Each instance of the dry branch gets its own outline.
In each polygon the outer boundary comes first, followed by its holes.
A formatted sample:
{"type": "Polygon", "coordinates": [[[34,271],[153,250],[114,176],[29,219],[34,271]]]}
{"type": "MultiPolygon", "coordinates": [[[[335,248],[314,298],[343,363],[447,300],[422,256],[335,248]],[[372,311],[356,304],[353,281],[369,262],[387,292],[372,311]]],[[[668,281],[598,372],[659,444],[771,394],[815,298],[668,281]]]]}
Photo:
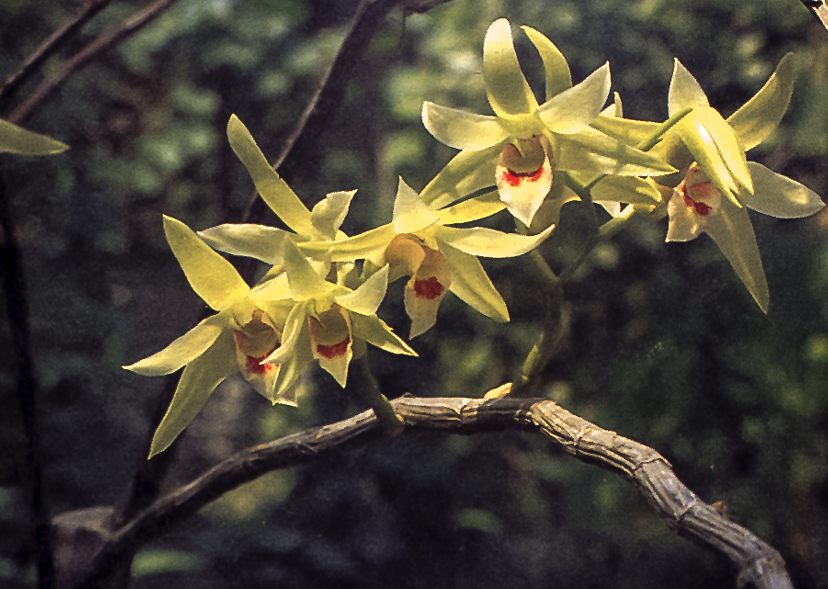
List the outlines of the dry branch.
{"type": "MultiPolygon", "coordinates": [[[[404,397],[393,402],[407,429],[426,429],[465,434],[495,430],[522,430],[543,433],[558,446],[579,460],[597,465],[624,476],[640,490],[668,525],[680,535],[728,557],[737,567],[739,587],[749,582],[759,589],[792,589],[783,559],[776,550],[746,529],[723,516],[713,507],[705,503],[678,480],[667,461],[653,449],[599,427],[567,411],[551,401],[535,399],[484,399],[404,397]]],[[[346,420],[302,432],[240,452],[219,464],[191,483],[161,498],[115,532],[90,565],[90,574],[81,586],[92,588],[145,544],[223,494],[266,473],[283,468],[312,463],[317,456],[330,452],[340,451],[381,438],[381,431],[372,411],[366,411],[346,420]]]]}

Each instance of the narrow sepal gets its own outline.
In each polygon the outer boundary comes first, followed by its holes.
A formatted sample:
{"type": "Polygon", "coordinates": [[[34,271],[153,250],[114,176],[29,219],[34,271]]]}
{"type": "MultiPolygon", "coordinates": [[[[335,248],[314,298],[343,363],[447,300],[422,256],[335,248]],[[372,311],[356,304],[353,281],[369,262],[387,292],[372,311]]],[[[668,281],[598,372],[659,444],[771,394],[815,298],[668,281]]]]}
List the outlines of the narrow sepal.
{"type": "Polygon", "coordinates": [[[251,257],[270,264],[276,264],[281,263],[281,252],[282,240],[287,236],[296,239],[303,240],[299,236],[277,228],[255,224],[224,224],[200,231],[197,234],[209,245],[216,250],[233,255],[251,257]]]}
{"type": "Polygon", "coordinates": [[[679,111],[687,107],[708,107],[709,103],[705,93],[697,81],[687,69],[682,65],[678,59],[674,59],[674,68],[668,93],[668,112],[671,117],[679,111]]]}
{"type": "Polygon", "coordinates": [[[235,354],[235,346],[231,330],[227,330],[199,357],[187,365],[180,380],[172,401],[153,437],[150,450],[150,458],[167,449],[196,416],[212,393],[223,380],[238,370],[235,354]]]}
{"type": "Polygon", "coordinates": [[[802,184],[775,172],[758,163],[748,161],[748,165],[754,184],[754,193],[743,201],[745,205],[761,213],[778,218],[800,218],[812,215],[819,211],[825,206],[819,195],[802,184]]]}
{"type": "Polygon", "coordinates": [[[456,249],[445,243],[440,243],[440,250],[444,255],[450,267],[452,280],[450,290],[462,300],[484,315],[500,322],[509,322],[508,310],[501,296],[495,288],[479,261],[476,257],[456,249]]]}
{"type": "Polygon", "coordinates": [[[24,129],[10,122],[0,119],[0,153],[12,153],[22,155],[49,155],[59,153],[67,150],[69,146],[47,136],[24,129]]]}
{"type": "Polygon", "coordinates": [[[484,41],[483,70],[489,102],[497,116],[506,116],[533,112],[538,108],[538,104],[520,67],[513,43],[510,24],[507,19],[501,18],[492,23],[487,31],[484,41]]]}
{"type": "Polygon", "coordinates": [[[164,215],[163,221],[166,238],[172,250],[194,291],[212,308],[218,311],[225,309],[234,301],[244,296],[249,292],[249,288],[233,266],[219,254],[214,251],[189,228],[184,223],[164,215]]]}
{"type": "Polygon", "coordinates": [[[674,168],[653,154],[636,149],[594,129],[588,128],[577,134],[556,137],[557,149],[555,170],[590,172],[596,174],[656,176],[676,172],[674,168]]]}
{"type": "Polygon", "coordinates": [[[357,190],[351,191],[329,193],[326,198],[315,205],[311,213],[311,221],[314,228],[324,239],[330,240],[334,240],[341,225],[347,215],[352,200],[357,190]]]}
{"type": "Polygon", "coordinates": [[[321,277],[295,244],[290,240],[285,240],[283,250],[284,263],[292,299],[301,301],[328,296],[336,290],[336,285],[327,281],[321,277]]]}
{"type": "Polygon", "coordinates": [[[523,25],[521,28],[539,52],[544,65],[546,94],[546,100],[572,87],[571,73],[567,62],[560,50],[544,35],[531,27],[523,25]]]}
{"type": "Polygon", "coordinates": [[[418,194],[405,183],[400,176],[393,212],[393,230],[398,234],[418,232],[438,222],[440,216],[423,202],[418,194]]]}
{"type": "Polygon", "coordinates": [[[551,226],[540,234],[531,236],[508,233],[486,228],[461,228],[441,227],[435,228],[435,235],[441,241],[460,251],[470,255],[494,258],[503,258],[520,256],[534,249],[548,237],[555,228],[551,226]]]}
{"type": "Polygon", "coordinates": [[[551,132],[569,135],[581,131],[591,123],[600,113],[608,98],[611,85],[609,63],[607,62],[578,84],[556,95],[538,108],[536,114],[551,132]]]}
{"type": "Polygon", "coordinates": [[[386,294],[389,275],[389,267],[386,265],[378,271],[373,274],[361,285],[355,290],[349,293],[335,297],[335,301],[343,307],[357,314],[364,315],[372,315],[376,313],[386,294]]]}
{"type": "Polygon", "coordinates": [[[268,162],[248,130],[236,116],[232,115],[229,121],[227,130],[230,143],[233,150],[247,169],[259,193],[271,209],[294,231],[300,234],[308,235],[312,229],[311,218],[311,213],[286,183],[275,171],[268,162]]]}
{"type": "Polygon", "coordinates": [[[438,210],[439,222],[442,225],[447,225],[463,223],[480,220],[495,214],[503,210],[505,206],[500,199],[497,191],[493,190],[490,192],[482,195],[442,209],[438,210]]]}
{"type": "Polygon", "coordinates": [[[422,121],[427,130],[439,141],[453,148],[464,150],[482,150],[490,147],[505,140],[508,135],[507,131],[501,126],[496,117],[477,114],[435,104],[425,100],[422,110],[422,121]]]}
{"type": "Polygon", "coordinates": [[[364,315],[355,314],[351,316],[353,333],[355,339],[361,339],[387,352],[400,355],[417,356],[417,353],[398,336],[392,330],[388,325],[375,315],[366,316],[364,315]]]}
{"type": "Polygon", "coordinates": [[[144,376],[157,376],[171,374],[201,355],[216,341],[224,330],[228,328],[232,320],[231,314],[225,312],[207,318],[159,352],[123,368],[144,376]]]}
{"type": "Polygon", "coordinates": [[[449,205],[462,198],[488,186],[493,186],[495,182],[494,172],[497,159],[500,153],[502,146],[498,144],[487,149],[479,151],[462,151],[453,158],[426,186],[420,194],[421,200],[434,208],[441,208],[449,205]]]}

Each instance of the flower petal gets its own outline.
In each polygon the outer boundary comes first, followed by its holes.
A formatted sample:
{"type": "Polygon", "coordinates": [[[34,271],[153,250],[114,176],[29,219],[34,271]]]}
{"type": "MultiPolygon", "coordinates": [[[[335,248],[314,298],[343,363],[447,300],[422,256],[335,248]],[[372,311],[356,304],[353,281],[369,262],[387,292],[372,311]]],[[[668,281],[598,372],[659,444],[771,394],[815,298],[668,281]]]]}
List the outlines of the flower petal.
{"type": "Polygon", "coordinates": [[[348,212],[351,201],[357,190],[345,192],[336,192],[330,193],[322,200],[315,205],[311,213],[311,221],[314,228],[327,240],[335,240],[338,231],[348,212]]]}
{"type": "Polygon", "coordinates": [[[497,291],[477,258],[456,249],[445,243],[440,243],[440,250],[444,255],[451,270],[451,284],[450,289],[462,300],[484,315],[500,322],[509,322],[509,315],[504,301],[497,291]]]}
{"type": "Polygon", "coordinates": [[[218,311],[226,308],[235,300],[248,294],[249,288],[233,266],[219,254],[214,251],[189,228],[183,223],[165,215],[163,221],[166,238],[172,250],[194,291],[212,308],[218,311]]]}
{"type": "Polygon", "coordinates": [[[550,226],[540,234],[529,236],[503,232],[486,228],[459,228],[443,227],[435,228],[435,236],[441,241],[450,245],[460,251],[470,255],[494,258],[503,258],[519,256],[524,254],[535,248],[547,238],[548,238],[555,226],[550,226]]]}
{"type": "Polygon", "coordinates": [[[289,235],[296,240],[299,236],[277,228],[254,224],[225,224],[199,231],[198,235],[213,249],[233,255],[251,257],[270,264],[276,264],[281,263],[281,252],[282,240],[289,235]]]}
{"type": "Polygon", "coordinates": [[[523,154],[511,142],[504,145],[496,167],[496,182],[501,200],[513,216],[528,226],[536,212],[551,189],[553,178],[552,170],[545,146],[549,146],[534,138],[532,140],[520,142],[523,154]]]}
{"type": "Polygon", "coordinates": [[[437,212],[439,216],[439,223],[442,225],[447,225],[463,223],[479,220],[495,214],[503,210],[505,206],[501,200],[497,191],[493,190],[490,192],[479,196],[439,210],[437,212]]]}
{"type": "MultiPolygon", "coordinates": [[[[392,225],[388,224],[337,242],[327,242],[325,247],[333,262],[352,261],[360,259],[368,259],[381,265],[382,253],[388,244],[396,234],[392,225]]],[[[308,253],[313,244],[309,244],[308,248],[301,246],[302,250],[308,253]]]]}
{"type": "Polygon", "coordinates": [[[787,177],[772,171],[759,163],[748,162],[748,166],[754,182],[754,194],[744,201],[745,205],[761,213],[779,218],[803,218],[814,214],[825,206],[818,194],[801,184],[787,177]]]}
{"type": "Polygon", "coordinates": [[[422,121],[427,130],[439,141],[453,148],[464,150],[482,150],[490,147],[505,140],[509,133],[501,126],[496,117],[477,114],[435,104],[425,100],[422,110],[422,121]]]}
{"type": "Polygon", "coordinates": [[[666,242],[684,242],[692,240],[699,236],[705,229],[708,225],[708,219],[695,213],[693,209],[686,204],[680,190],[675,189],[668,203],[668,209],[669,221],[666,242]]]}
{"type": "Polygon", "coordinates": [[[668,94],[668,111],[670,118],[679,111],[687,107],[708,107],[709,103],[705,93],[694,77],[690,73],[677,58],[674,61],[674,68],[668,94]]]}
{"type": "Polygon", "coordinates": [[[387,291],[389,267],[387,265],[373,274],[361,285],[356,290],[344,295],[336,296],[335,300],[338,304],[352,312],[362,315],[372,315],[376,313],[385,296],[387,291]]]}
{"type": "Polygon", "coordinates": [[[393,331],[388,325],[375,315],[366,316],[364,315],[355,314],[351,316],[353,334],[354,338],[363,340],[387,352],[400,355],[417,356],[417,353],[400,338],[393,331]]]}
{"type": "Polygon", "coordinates": [[[632,176],[657,176],[677,171],[674,168],[653,154],[638,150],[592,128],[587,128],[579,133],[572,135],[556,135],[557,149],[555,153],[555,169],[565,171],[580,171],[601,174],[632,176]]]}
{"type": "Polygon", "coordinates": [[[494,171],[496,162],[502,147],[500,143],[490,148],[479,151],[461,151],[429,182],[420,194],[420,198],[432,208],[442,208],[481,189],[495,184],[494,171]]]}
{"type": "Polygon", "coordinates": [[[271,399],[279,369],[277,364],[263,362],[281,343],[281,334],[274,324],[270,317],[257,308],[253,313],[250,321],[243,325],[241,330],[233,330],[235,343],[237,366],[244,379],[260,394],[266,398],[271,399]]]}
{"type": "Polygon", "coordinates": [[[291,240],[285,240],[283,249],[284,263],[290,288],[291,296],[295,301],[302,301],[329,296],[337,289],[336,285],[327,281],[319,275],[311,264],[291,240]]]}
{"type": "Polygon", "coordinates": [[[599,131],[624,143],[631,146],[637,145],[652,136],[661,126],[659,123],[627,119],[616,116],[609,116],[601,114],[591,122],[591,126],[599,131]]]}
{"type": "Polygon", "coordinates": [[[746,152],[764,141],[779,124],[787,109],[792,95],[794,79],[793,62],[793,53],[788,53],[779,63],[774,73],[763,87],[750,100],[727,119],[727,123],[733,128],[746,152]]]}
{"type": "Polygon", "coordinates": [[[594,201],[610,201],[641,205],[658,205],[661,201],[661,196],[653,181],[633,176],[606,176],[592,188],[591,193],[594,201]]]}
{"type": "Polygon", "coordinates": [[[0,153],[13,153],[23,155],[46,155],[59,153],[67,150],[68,146],[47,136],[24,129],[10,122],[0,119],[0,153]]]}
{"type": "Polygon", "coordinates": [[[492,23],[487,31],[484,41],[483,70],[489,103],[497,116],[504,116],[535,112],[538,104],[521,70],[513,43],[510,24],[507,19],[501,18],[492,23]]]}
{"type": "Polygon", "coordinates": [[[396,234],[414,233],[439,222],[439,215],[423,202],[418,194],[405,183],[400,176],[393,212],[393,227],[396,234]]]}
{"type": "Polygon", "coordinates": [[[711,218],[706,231],[717,244],[722,252],[729,261],[763,312],[767,314],[769,303],[769,291],[753,229],[746,208],[739,208],[726,199],[722,199],[721,206],[721,214],[711,218]]]}
{"type": "Polygon", "coordinates": [[[611,85],[609,63],[607,62],[580,83],[558,94],[537,109],[536,114],[551,132],[569,135],[581,131],[591,123],[599,114],[607,101],[611,85]]]}
{"type": "Polygon", "coordinates": [[[349,313],[335,304],[329,309],[315,317],[309,317],[309,328],[313,357],[319,361],[320,367],[329,372],[341,386],[345,387],[347,378],[348,368],[353,355],[353,339],[349,313]]]}
{"type": "Polygon", "coordinates": [[[273,396],[270,400],[274,403],[281,403],[295,406],[295,393],[293,388],[299,378],[305,371],[313,358],[309,333],[307,309],[304,304],[297,304],[291,310],[285,324],[282,344],[271,356],[267,358],[266,362],[279,364],[279,372],[273,390],[273,396]]]}
{"type": "Polygon", "coordinates": [[[297,233],[305,235],[309,235],[312,227],[311,220],[311,213],[285,182],[270,165],[256,143],[249,131],[236,116],[232,115],[229,121],[227,130],[229,141],[233,150],[247,169],[259,193],[268,205],[287,226],[297,233]]]}
{"type": "Polygon", "coordinates": [[[229,327],[232,318],[229,313],[219,313],[203,320],[195,327],[174,341],[161,351],[124,368],[131,371],[144,376],[157,376],[171,374],[201,355],[216,341],[223,331],[229,327]]]}
{"type": "Polygon", "coordinates": [[[227,329],[204,353],[186,366],[169,407],[154,435],[150,450],[150,458],[168,448],[178,436],[196,416],[212,393],[223,380],[239,370],[236,362],[232,332],[227,329]]]}
{"type": "Polygon", "coordinates": [[[558,49],[545,35],[530,27],[525,25],[521,28],[539,52],[544,65],[546,89],[546,100],[572,87],[571,74],[568,64],[564,56],[558,49]]]}

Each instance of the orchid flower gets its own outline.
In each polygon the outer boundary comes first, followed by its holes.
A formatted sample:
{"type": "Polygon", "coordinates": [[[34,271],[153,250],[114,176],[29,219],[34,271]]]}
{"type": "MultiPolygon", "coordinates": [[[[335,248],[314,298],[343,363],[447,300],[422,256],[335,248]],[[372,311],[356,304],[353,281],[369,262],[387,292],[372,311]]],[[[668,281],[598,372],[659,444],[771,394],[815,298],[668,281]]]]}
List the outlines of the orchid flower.
{"type": "Polygon", "coordinates": [[[169,374],[185,367],[171,403],[152,441],[150,457],[166,449],[192,420],[219,384],[230,375],[239,373],[261,394],[273,402],[295,404],[291,398],[275,394],[276,379],[280,371],[279,365],[261,363],[282,344],[282,332],[290,307],[286,303],[269,301],[255,295],[229,262],[215,252],[182,222],[164,216],[164,227],[167,240],[194,291],[217,313],[203,320],[195,327],[159,352],[124,368],[145,376],[157,376],[169,374]]]}
{"type": "MultiPolygon", "coordinates": [[[[356,191],[330,193],[310,211],[271,166],[248,130],[236,116],[232,115],[228,124],[228,138],[232,148],[247,169],[259,193],[269,207],[293,232],[256,224],[226,224],[200,231],[199,235],[213,248],[226,253],[256,258],[273,266],[268,278],[278,273],[282,267],[281,253],[283,240],[287,237],[299,244],[322,241],[333,241],[347,237],[339,229],[348,211],[352,199],[356,191]]],[[[316,250],[318,260],[325,261],[324,251],[316,250]]]]}
{"type": "Polygon", "coordinates": [[[26,130],[10,122],[0,119],[0,153],[11,153],[21,155],[47,155],[59,153],[66,150],[68,146],[47,136],[26,130]]]}
{"type": "Polygon", "coordinates": [[[389,281],[410,275],[404,294],[406,310],[412,321],[410,338],[422,334],[434,325],[439,304],[449,290],[481,313],[497,321],[506,322],[510,318],[505,304],[476,256],[503,258],[521,255],[533,249],[549,236],[554,226],[535,236],[511,234],[485,228],[456,228],[448,225],[478,220],[502,210],[504,205],[491,196],[471,199],[440,210],[428,205],[400,178],[394,206],[392,223],[333,244],[319,244],[319,247],[330,247],[329,254],[333,261],[369,260],[376,267],[389,265],[389,281]]]}
{"type": "Polygon", "coordinates": [[[416,356],[415,352],[404,342],[377,316],[376,312],[386,293],[388,280],[388,267],[383,268],[371,276],[355,290],[326,280],[291,240],[285,240],[283,247],[285,272],[255,288],[255,297],[291,305],[285,322],[282,343],[263,361],[262,366],[281,366],[275,384],[275,394],[277,398],[290,390],[312,360],[318,360],[320,367],[329,372],[341,386],[345,386],[350,362],[354,355],[354,342],[364,341],[391,353],[416,356]]]}
{"type": "MultiPolygon", "coordinates": [[[[673,168],[654,156],[637,150],[588,126],[602,110],[610,89],[609,65],[605,64],[580,83],[572,87],[568,64],[562,54],[544,35],[529,27],[521,27],[542,56],[546,77],[546,102],[539,105],[521,70],[514,48],[509,21],[500,18],[489,27],[484,42],[483,69],[489,101],[495,116],[474,114],[425,101],[421,117],[429,132],[440,141],[461,151],[422,193],[423,201],[443,207],[470,193],[495,182],[501,199],[512,214],[528,226],[552,187],[555,174],[560,171],[580,171],[596,174],[655,175],[673,172],[673,168]]],[[[562,189],[557,196],[558,206],[568,199],[576,198],[571,191],[562,189]]]]}

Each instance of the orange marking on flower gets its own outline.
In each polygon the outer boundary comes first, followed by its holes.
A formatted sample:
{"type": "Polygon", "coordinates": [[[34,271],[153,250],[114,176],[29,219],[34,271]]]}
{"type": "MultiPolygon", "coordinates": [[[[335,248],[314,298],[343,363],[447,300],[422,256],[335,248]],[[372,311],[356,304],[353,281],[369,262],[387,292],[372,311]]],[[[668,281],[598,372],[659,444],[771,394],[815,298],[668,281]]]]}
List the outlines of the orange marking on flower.
{"type": "Polygon", "coordinates": [[[266,355],[260,357],[246,356],[245,367],[248,373],[255,374],[266,374],[275,369],[277,365],[273,364],[261,364],[268,357],[266,355]]]}
{"type": "Polygon", "coordinates": [[[423,280],[415,280],[413,287],[414,292],[417,297],[428,300],[434,300],[444,293],[445,288],[436,277],[433,276],[423,280]]]}
{"type": "Polygon", "coordinates": [[[515,172],[507,168],[502,175],[503,180],[513,187],[517,187],[525,180],[532,182],[536,182],[541,178],[543,171],[543,166],[542,166],[533,172],[515,172]]]}
{"type": "MultiPolygon", "coordinates": [[[[686,188],[683,188],[681,192],[686,206],[693,209],[697,215],[705,217],[712,211],[712,207],[702,202],[698,202],[692,199],[687,192],[686,188]]],[[[705,182],[693,186],[694,188],[703,185],[712,185],[712,182],[705,182]]]]}
{"type": "Polygon", "coordinates": [[[345,354],[350,343],[350,337],[346,336],[342,341],[332,345],[325,345],[317,344],[316,349],[319,354],[327,359],[331,359],[345,354]]]}

